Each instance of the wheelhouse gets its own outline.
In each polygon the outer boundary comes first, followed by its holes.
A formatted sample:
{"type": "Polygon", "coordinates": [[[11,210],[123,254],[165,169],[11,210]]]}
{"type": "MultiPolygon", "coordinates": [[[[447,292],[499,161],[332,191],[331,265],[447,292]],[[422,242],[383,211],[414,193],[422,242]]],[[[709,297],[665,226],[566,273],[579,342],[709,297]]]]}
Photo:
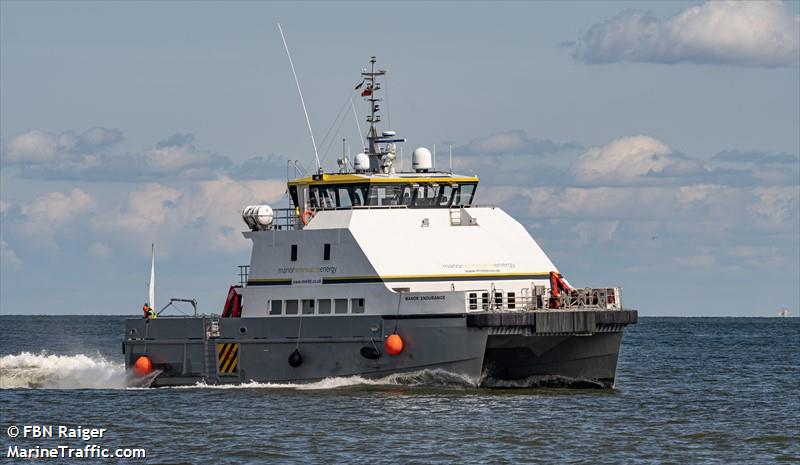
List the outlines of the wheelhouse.
{"type": "Polygon", "coordinates": [[[349,174],[339,175],[327,174],[289,181],[289,192],[295,206],[306,206],[314,210],[349,209],[363,207],[447,208],[472,206],[478,182],[478,177],[466,177],[449,175],[417,177],[405,176],[362,176],[349,174]]]}

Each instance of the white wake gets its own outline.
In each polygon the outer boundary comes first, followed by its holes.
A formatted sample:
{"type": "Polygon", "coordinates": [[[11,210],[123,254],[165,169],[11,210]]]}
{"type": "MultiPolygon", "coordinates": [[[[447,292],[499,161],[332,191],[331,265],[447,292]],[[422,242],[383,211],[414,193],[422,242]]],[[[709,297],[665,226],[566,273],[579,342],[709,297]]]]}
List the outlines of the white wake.
{"type": "Polygon", "coordinates": [[[83,354],[71,355],[56,355],[44,353],[36,354],[25,352],[0,357],[0,389],[30,388],[37,389],[121,389],[126,387],[126,371],[123,363],[111,362],[100,356],[88,356],[83,354]]]}
{"type": "Polygon", "coordinates": [[[357,375],[325,378],[318,381],[307,383],[273,382],[263,382],[251,381],[238,384],[213,384],[199,383],[194,385],[172,387],[176,389],[283,389],[306,390],[327,390],[363,386],[377,386],[433,387],[454,388],[472,388],[477,386],[478,381],[465,376],[452,373],[438,369],[431,370],[425,369],[420,371],[392,374],[378,378],[366,378],[357,375]]]}
{"type": "MultiPolygon", "coordinates": [[[[37,354],[25,352],[0,357],[0,389],[135,389],[147,386],[160,372],[160,370],[145,378],[139,378],[126,371],[124,364],[110,361],[99,355],[93,356],[84,354],[68,355],[57,355],[44,352],[37,354]]],[[[378,378],[366,378],[359,375],[327,378],[314,382],[306,383],[274,382],[276,383],[251,381],[233,385],[229,384],[220,385],[200,383],[189,386],[178,386],[174,389],[266,389],[327,390],[363,386],[389,386],[467,388],[476,387],[479,381],[441,370],[422,370],[416,372],[393,374],[378,378]]]]}

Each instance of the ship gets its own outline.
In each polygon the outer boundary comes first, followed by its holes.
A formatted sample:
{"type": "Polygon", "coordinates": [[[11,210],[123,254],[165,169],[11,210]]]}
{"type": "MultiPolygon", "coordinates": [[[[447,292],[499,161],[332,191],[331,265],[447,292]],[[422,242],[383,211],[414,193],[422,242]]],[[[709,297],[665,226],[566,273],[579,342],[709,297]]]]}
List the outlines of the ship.
{"type": "MultiPolygon", "coordinates": [[[[125,362],[135,383],[145,379],[150,387],[203,384],[280,383],[309,383],[332,377],[358,376],[367,379],[441,372],[479,387],[549,385],[613,387],[625,326],[637,323],[638,311],[623,307],[621,287],[574,288],[525,228],[500,207],[475,203],[480,178],[435,168],[435,152],[420,146],[411,154],[411,169],[405,171],[395,162],[405,140],[392,130],[379,131],[381,90],[386,74],[373,56],[354,91],[368,105],[365,149],[351,159],[344,149],[336,170],[327,172],[317,163],[317,170],[287,181],[288,207],[253,205],[243,207],[244,237],[253,243],[250,264],[240,266],[240,282],[230,286],[224,307],[216,314],[197,314],[196,301],[194,314],[126,319],[123,347],[125,362]]],[[[152,261],[149,298],[154,301],[152,261]]]]}

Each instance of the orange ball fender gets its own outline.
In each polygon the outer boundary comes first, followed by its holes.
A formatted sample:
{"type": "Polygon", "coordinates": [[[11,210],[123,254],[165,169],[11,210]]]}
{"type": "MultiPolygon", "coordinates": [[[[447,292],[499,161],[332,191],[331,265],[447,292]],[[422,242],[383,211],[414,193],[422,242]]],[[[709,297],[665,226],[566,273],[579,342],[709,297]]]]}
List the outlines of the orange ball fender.
{"type": "Polygon", "coordinates": [[[311,210],[304,210],[301,217],[301,222],[302,220],[303,225],[307,225],[311,220],[314,216],[314,212],[311,210]]]}
{"type": "Polygon", "coordinates": [[[397,355],[401,353],[403,349],[404,344],[402,339],[399,334],[393,333],[386,338],[384,346],[386,351],[389,355],[397,355]]]}
{"type": "Polygon", "coordinates": [[[150,374],[153,370],[153,366],[151,361],[149,357],[144,354],[136,359],[133,368],[134,373],[138,376],[142,377],[150,374]]]}

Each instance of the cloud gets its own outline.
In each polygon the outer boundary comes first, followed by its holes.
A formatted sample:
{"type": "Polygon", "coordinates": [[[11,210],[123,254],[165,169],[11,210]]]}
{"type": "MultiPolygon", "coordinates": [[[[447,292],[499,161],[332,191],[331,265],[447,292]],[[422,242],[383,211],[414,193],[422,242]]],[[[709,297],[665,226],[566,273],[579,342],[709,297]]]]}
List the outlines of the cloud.
{"type": "Polygon", "coordinates": [[[36,129],[19,134],[11,138],[0,147],[0,156],[4,166],[18,169],[22,177],[32,179],[102,182],[148,182],[154,180],[209,180],[221,177],[229,177],[237,179],[265,179],[285,176],[286,160],[279,155],[255,156],[238,165],[227,157],[199,147],[193,134],[176,133],[139,152],[117,153],[112,152],[124,138],[120,130],[94,127],[79,135],[72,131],[50,133],[36,129]]]}
{"type": "Polygon", "coordinates": [[[233,165],[229,158],[197,147],[194,136],[187,134],[175,134],[140,152],[117,154],[110,151],[124,139],[120,130],[95,127],[77,136],[72,130],[57,134],[35,129],[12,137],[2,146],[2,158],[4,165],[19,168],[22,177],[49,180],[95,181],[139,182],[154,179],[210,179],[227,170],[233,165]]]}
{"type": "Polygon", "coordinates": [[[248,245],[239,232],[244,228],[240,215],[241,209],[250,204],[276,202],[285,193],[285,182],[274,180],[248,181],[238,181],[225,177],[213,180],[197,182],[183,188],[168,187],[157,183],[150,183],[130,193],[127,205],[109,213],[106,217],[95,221],[94,227],[97,231],[122,235],[134,242],[144,244],[156,241],[181,242],[185,244],[194,242],[206,249],[231,252],[244,250],[248,245]]]}
{"type": "Polygon", "coordinates": [[[559,143],[547,139],[529,138],[524,130],[518,129],[496,133],[486,137],[473,139],[467,144],[453,150],[460,155],[475,155],[479,156],[498,155],[510,155],[514,154],[525,155],[541,155],[551,153],[556,153],[569,150],[578,150],[583,147],[575,142],[559,143]]]}
{"type": "Polygon", "coordinates": [[[0,239],[0,261],[4,266],[15,267],[19,267],[23,263],[9,245],[4,239],[0,239]]]}
{"type": "Polygon", "coordinates": [[[588,64],[623,62],[643,62],[671,64],[685,62],[701,64],[721,64],[756,67],[796,67],[800,61],[800,15],[793,15],[785,3],[777,1],[710,1],[701,5],[689,7],[675,16],[662,21],[647,12],[627,10],[608,20],[594,24],[581,37],[573,52],[576,58],[588,64]]]}
{"type": "Polygon", "coordinates": [[[649,178],[671,178],[691,176],[709,172],[707,168],[698,160],[676,152],[664,143],[650,136],[639,135],[619,138],[603,146],[590,148],[576,159],[569,169],[577,183],[588,185],[615,185],[647,183],[649,178]]]}
{"type": "MultiPolygon", "coordinates": [[[[97,207],[97,202],[93,196],[77,187],[66,193],[60,192],[51,192],[40,195],[28,203],[20,204],[4,204],[3,209],[3,233],[15,244],[15,248],[23,242],[42,250],[54,251],[59,249],[57,237],[66,236],[76,228],[82,229],[97,207]]],[[[12,250],[13,257],[17,256],[12,250]]],[[[7,244],[8,250],[12,247],[7,244]]]]}
{"type": "Polygon", "coordinates": [[[80,189],[76,188],[67,193],[53,192],[42,195],[29,204],[23,206],[21,210],[23,215],[27,218],[27,222],[32,225],[56,225],[65,223],[75,219],[81,215],[93,210],[97,204],[93,197],[80,189]]]}
{"type": "Polygon", "coordinates": [[[759,164],[782,164],[797,165],[800,161],[799,155],[793,155],[786,153],[772,153],[764,151],[753,150],[749,151],[731,150],[718,152],[712,159],[718,161],[732,163],[759,164]]]}
{"type": "Polygon", "coordinates": [[[25,165],[57,161],[60,158],[107,149],[119,143],[124,139],[120,130],[94,127],[77,136],[73,131],[68,131],[58,134],[53,134],[37,129],[26,132],[11,138],[3,147],[3,161],[9,164],[18,164],[25,165]]]}
{"type": "Polygon", "coordinates": [[[256,156],[246,160],[239,165],[233,167],[228,171],[231,176],[237,179],[263,179],[273,177],[277,174],[286,174],[287,160],[283,157],[271,153],[269,156],[256,156]]]}

